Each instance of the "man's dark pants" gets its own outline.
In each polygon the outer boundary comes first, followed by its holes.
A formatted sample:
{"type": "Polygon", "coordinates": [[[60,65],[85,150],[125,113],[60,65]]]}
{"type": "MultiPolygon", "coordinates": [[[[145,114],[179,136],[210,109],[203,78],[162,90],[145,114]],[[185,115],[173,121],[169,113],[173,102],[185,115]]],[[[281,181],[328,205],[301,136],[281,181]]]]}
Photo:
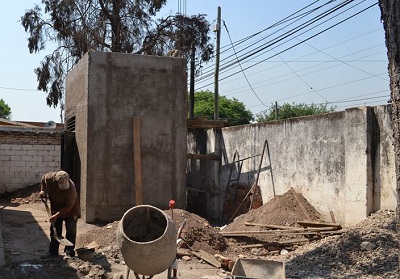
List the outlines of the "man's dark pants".
{"type": "MultiPolygon", "coordinates": [[[[58,237],[62,235],[63,222],[65,222],[66,232],[66,236],[64,237],[70,241],[70,242],[74,244],[74,246],[65,246],[64,251],[67,255],[71,256],[75,256],[75,251],[74,251],[76,239],[77,225],[77,218],[75,217],[68,217],[66,218],[57,218],[54,224],[54,227],[58,233],[57,232],[58,237]]],[[[54,231],[53,226],[50,226],[50,233],[51,239],[49,247],[49,251],[51,255],[58,255],[59,247],[59,243],[54,237],[54,231]]]]}

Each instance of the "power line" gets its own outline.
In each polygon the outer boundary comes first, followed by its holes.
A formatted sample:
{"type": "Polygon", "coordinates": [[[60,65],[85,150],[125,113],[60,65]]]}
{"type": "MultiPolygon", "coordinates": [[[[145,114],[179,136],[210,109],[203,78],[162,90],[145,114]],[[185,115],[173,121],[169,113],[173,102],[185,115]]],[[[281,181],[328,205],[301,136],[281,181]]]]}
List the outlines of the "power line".
{"type": "MultiPolygon", "coordinates": [[[[301,9],[295,12],[281,20],[274,24],[245,38],[238,41],[232,44],[226,45],[228,46],[221,47],[221,50],[222,50],[228,47],[228,50],[233,49],[233,47],[239,45],[264,32],[274,27],[279,25],[287,20],[291,18],[295,15],[302,11],[320,1],[318,0],[313,2],[301,9]]],[[[249,44],[254,44],[254,42],[250,42],[249,44]]],[[[327,3],[323,5],[327,5],[329,3],[327,3]]],[[[227,51],[225,50],[226,51],[222,51],[223,52],[227,51]]],[[[331,2],[333,1],[328,1],[331,2]]]]}
{"type": "MultiPolygon", "coordinates": [[[[380,45],[377,45],[353,52],[349,54],[340,57],[338,58],[342,60],[345,58],[350,57],[356,54],[359,54],[363,52],[371,50],[382,45],[383,44],[378,44],[380,45]]],[[[307,71],[306,70],[315,68],[321,65],[325,65],[328,62],[333,62],[337,63],[337,60],[331,60],[329,61],[320,61],[320,63],[303,69],[302,68],[301,72],[307,71]]],[[[376,52],[372,54],[363,56],[351,61],[352,62],[358,62],[363,59],[366,58],[370,57],[377,54],[383,53],[383,51],[379,51],[381,52],[376,52]]],[[[248,76],[252,75],[259,74],[268,70],[272,70],[273,68],[281,66],[283,64],[279,64],[256,72],[254,73],[248,74],[248,76]]],[[[291,62],[301,62],[305,60],[297,61],[300,59],[307,57],[316,53],[318,52],[312,52],[314,53],[307,54],[290,61],[291,62]]],[[[261,82],[254,83],[252,84],[257,84],[276,79],[282,76],[277,76],[279,77],[272,78],[268,80],[265,80],[261,82]]],[[[333,65],[335,66],[331,66],[318,70],[319,71],[328,69],[339,66],[337,65],[333,65]]],[[[317,71],[313,71],[315,72],[310,72],[303,75],[306,75],[311,74],[317,72],[317,71]]],[[[234,81],[240,79],[238,78],[236,79],[230,79],[230,81],[228,82],[234,81]]],[[[238,90],[245,87],[239,87],[232,91],[238,90]]],[[[329,46],[329,47],[322,49],[325,50],[330,48],[333,46],[329,46]]],[[[285,77],[288,76],[286,75],[288,74],[281,75],[285,77]]],[[[349,41],[351,40],[347,40],[343,42],[344,43],[349,41]]],[[[338,45],[342,43],[340,43],[335,45],[334,46],[338,45]]],[[[270,59],[268,62],[272,62],[270,59]]],[[[290,79],[288,79],[283,80],[286,81],[290,79]]],[[[384,60],[382,61],[386,61],[388,60],[384,60]]],[[[307,62],[309,61],[304,61],[307,62]]],[[[225,84],[227,83],[226,81],[225,84]]]]}
{"type": "MultiPolygon", "coordinates": [[[[331,86],[328,86],[324,88],[319,89],[319,91],[322,91],[345,85],[358,82],[363,81],[367,79],[369,79],[372,77],[366,77],[364,78],[363,78],[346,82],[340,84],[336,84],[331,86]]],[[[297,97],[305,95],[312,93],[314,92],[310,91],[305,93],[296,95],[290,97],[282,98],[276,101],[280,101],[297,97]]]]}
{"type": "MultiPolygon", "coordinates": [[[[350,100],[344,101],[333,101],[326,103],[302,103],[307,106],[316,105],[331,105],[347,103],[352,103],[356,102],[358,103],[352,105],[352,107],[362,106],[368,104],[380,104],[382,105],[388,103],[389,97],[388,95],[383,95],[379,96],[366,98],[354,98],[350,100]]],[[[263,110],[258,112],[259,113],[255,113],[256,116],[266,111],[274,108],[274,106],[272,105],[267,107],[267,110],[263,110]]],[[[348,108],[350,106],[348,105],[344,105],[342,106],[335,106],[336,109],[344,108],[348,108]]],[[[261,105],[255,105],[257,106],[252,106],[254,107],[259,106],[261,105]]],[[[382,92],[384,91],[386,90],[382,90],[382,92]]]]}
{"type": "MultiPolygon", "coordinates": [[[[317,16],[313,18],[308,20],[300,25],[295,27],[273,39],[265,43],[264,44],[246,52],[242,56],[239,60],[231,60],[225,63],[225,66],[220,67],[222,71],[227,69],[235,65],[238,61],[242,61],[257,54],[259,56],[265,53],[266,49],[281,42],[278,46],[282,45],[294,39],[287,40],[283,42],[283,40],[308,27],[341,8],[342,8],[350,3],[355,0],[350,0],[343,2],[317,16]]],[[[301,35],[334,18],[339,15],[335,15],[327,20],[307,30],[300,34],[301,35]]],[[[263,39],[257,42],[260,42],[282,30],[290,25],[287,25],[282,28],[274,32],[263,39]]],[[[197,82],[208,77],[213,73],[209,72],[196,80],[197,82]]],[[[248,48],[243,49],[248,51],[248,48]]]]}
{"type": "Polygon", "coordinates": [[[0,89],[12,90],[19,91],[28,91],[41,92],[40,90],[28,89],[19,88],[11,87],[6,87],[0,86],[0,89]]]}
{"type": "MultiPolygon", "coordinates": [[[[365,96],[380,94],[388,91],[385,88],[384,90],[380,90],[369,93],[365,93],[351,97],[334,101],[331,101],[327,103],[318,103],[306,104],[309,105],[313,105],[311,104],[318,105],[325,105],[329,104],[331,105],[335,104],[346,103],[357,102],[366,100],[381,99],[379,102],[382,102],[387,100],[390,98],[390,94],[371,97],[365,98],[365,96]]],[[[277,100],[277,102],[293,98],[304,95],[306,94],[300,94],[298,95],[292,96],[290,97],[277,100]]],[[[249,108],[259,107],[261,105],[254,105],[249,108]]],[[[274,106],[268,106],[269,109],[273,107],[274,106]]],[[[305,93],[307,94],[311,93],[309,92],[310,93],[305,93]]]]}
{"type": "MultiPolygon", "coordinates": [[[[259,97],[253,88],[246,75],[244,71],[242,71],[242,73],[244,76],[251,90],[256,97],[260,102],[262,104],[265,106],[266,106],[259,97]]],[[[231,42],[232,43],[231,37],[230,36],[229,31],[226,25],[225,21],[223,21],[224,26],[227,32],[229,38],[231,42]]],[[[240,68],[242,69],[241,63],[238,61],[240,68]]],[[[233,45],[233,43],[232,45],[234,52],[235,50],[235,49],[233,45]]]]}
{"type": "MultiPolygon", "coordinates": [[[[334,2],[336,1],[331,1],[304,13],[297,16],[294,16],[309,7],[311,6],[318,1],[316,1],[312,3],[292,14],[288,16],[274,24],[252,35],[241,41],[241,43],[248,40],[248,38],[254,37],[268,30],[290,21],[294,19],[296,19],[296,20],[287,25],[280,29],[279,29],[256,41],[250,42],[244,46],[243,47],[239,52],[241,52],[245,50],[248,50],[248,45],[254,46],[272,36],[273,35],[278,33],[287,27],[294,24],[294,23],[299,21],[307,15],[311,14],[311,13],[316,11],[324,6],[326,6],[330,3],[334,2]]],[[[231,55],[226,58],[232,57],[234,55],[231,55]]]]}
{"type": "MultiPolygon", "coordinates": [[[[272,58],[278,54],[280,54],[293,48],[321,34],[342,23],[359,14],[376,5],[376,3],[374,3],[374,4],[358,12],[357,12],[341,21],[311,36],[304,40],[281,51],[276,54],[264,59],[259,62],[255,63],[252,65],[245,68],[243,69],[246,70],[255,66],[272,58]]],[[[224,72],[226,72],[228,68],[232,66],[236,63],[231,62],[231,63],[220,68],[224,72]]],[[[196,82],[200,82],[205,79],[208,78],[208,74],[204,75],[204,74],[196,80],[196,82]]],[[[236,74],[240,72],[241,71],[237,71],[220,79],[223,80],[229,78],[236,74]]],[[[201,89],[210,85],[212,84],[208,83],[197,88],[197,90],[201,89]]],[[[264,49],[271,45],[277,42],[273,42],[263,47],[264,49]]],[[[249,55],[247,55],[247,56],[241,59],[238,60],[241,61],[245,58],[249,57],[249,55]]],[[[327,15],[319,15],[320,18],[327,15]]],[[[253,54],[258,52],[260,51],[258,48],[257,52],[253,52],[253,54]]],[[[297,27],[298,30],[301,30],[301,27],[297,27]]],[[[309,31],[312,29],[310,29],[302,33],[304,33],[309,31]]],[[[293,35],[292,31],[289,35],[293,35]]],[[[327,20],[329,20],[333,18],[332,16],[331,18],[327,20]]],[[[310,23],[309,22],[308,20],[308,26],[310,23]]],[[[287,38],[288,34],[286,34],[287,38]]],[[[282,39],[280,37],[280,39],[278,41],[282,39]]],[[[283,43],[279,44],[282,45],[283,43]]],[[[315,22],[315,17],[314,20],[315,22]]]]}

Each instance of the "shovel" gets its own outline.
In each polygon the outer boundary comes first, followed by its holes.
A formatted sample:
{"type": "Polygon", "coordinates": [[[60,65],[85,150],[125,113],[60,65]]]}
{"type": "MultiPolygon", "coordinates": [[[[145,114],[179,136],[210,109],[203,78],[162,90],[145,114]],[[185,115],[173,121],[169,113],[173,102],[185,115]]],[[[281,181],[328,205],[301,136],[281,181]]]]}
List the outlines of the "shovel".
{"type": "MultiPolygon", "coordinates": [[[[54,233],[54,239],[56,239],[61,245],[66,246],[73,246],[74,244],[67,239],[62,236],[58,236],[57,231],[54,226],[53,222],[50,222],[54,233]]],[[[45,205],[47,213],[49,217],[49,219],[52,215],[49,207],[47,203],[47,197],[45,200],[42,196],[41,199],[45,205]]]]}

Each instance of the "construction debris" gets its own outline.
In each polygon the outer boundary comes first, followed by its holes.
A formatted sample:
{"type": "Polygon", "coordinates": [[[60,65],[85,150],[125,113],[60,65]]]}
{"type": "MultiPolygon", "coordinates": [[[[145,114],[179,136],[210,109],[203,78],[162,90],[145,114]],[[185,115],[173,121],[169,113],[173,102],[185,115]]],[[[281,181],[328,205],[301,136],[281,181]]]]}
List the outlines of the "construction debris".
{"type": "MultiPolygon", "coordinates": [[[[313,206],[308,203],[299,192],[296,198],[290,190],[283,195],[279,195],[260,207],[239,216],[231,223],[222,229],[210,225],[207,220],[195,214],[179,209],[174,209],[174,221],[177,228],[186,220],[186,225],[182,234],[183,239],[188,243],[178,248],[179,269],[184,269],[185,264],[189,269],[195,263],[203,263],[211,269],[216,268],[203,259],[205,254],[212,263],[214,257],[221,265],[221,270],[228,273],[233,263],[241,259],[258,259],[285,262],[286,278],[363,278],[367,279],[388,278],[397,278],[398,241],[396,235],[395,211],[378,211],[356,226],[343,228],[333,218],[328,222],[322,219],[313,206]],[[241,232],[244,236],[222,236],[228,232],[241,232]],[[206,252],[199,257],[193,254],[201,250],[206,252]],[[304,210],[298,205],[298,201],[302,202],[304,210]],[[311,220],[305,218],[305,209],[311,220]],[[265,233],[259,231],[270,231],[265,233]]],[[[18,262],[14,262],[0,270],[0,279],[11,275],[22,279],[28,272],[31,278],[44,278],[40,275],[46,274],[53,278],[112,278],[113,268],[124,268],[124,262],[115,240],[118,221],[83,232],[78,232],[77,247],[95,248],[94,263],[83,261],[77,257],[68,260],[65,265],[59,263],[62,259],[45,262],[27,262],[22,265],[18,262]]],[[[37,200],[33,194],[25,198],[13,199],[21,203],[29,202],[37,200]]],[[[7,255],[10,260],[17,260],[22,255],[7,255]]],[[[26,246],[27,252],[34,253],[26,246]]],[[[6,237],[3,245],[8,245],[6,237]]],[[[177,278],[186,278],[183,274],[177,278]]]]}
{"type": "Polygon", "coordinates": [[[199,251],[192,251],[192,254],[210,264],[215,267],[219,268],[222,266],[220,261],[218,261],[214,255],[212,255],[205,251],[200,249],[199,251]]]}

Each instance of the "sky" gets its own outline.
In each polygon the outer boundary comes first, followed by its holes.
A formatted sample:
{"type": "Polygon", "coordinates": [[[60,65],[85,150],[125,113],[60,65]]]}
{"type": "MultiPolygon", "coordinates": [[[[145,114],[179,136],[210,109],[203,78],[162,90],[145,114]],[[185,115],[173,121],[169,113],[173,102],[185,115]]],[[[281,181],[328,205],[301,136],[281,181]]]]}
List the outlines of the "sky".
{"type": "MultiPolygon", "coordinates": [[[[234,98],[241,102],[255,115],[269,110],[275,104],[322,104],[335,107],[337,111],[352,107],[386,104],[390,97],[389,82],[383,25],[380,19],[380,11],[376,1],[370,0],[347,1],[351,3],[341,10],[342,14],[332,13],[332,20],[329,15],[296,33],[290,32],[330,8],[346,1],[272,0],[265,1],[209,0],[196,1],[170,0],[160,15],[174,14],[178,12],[188,15],[206,14],[213,27],[216,22],[218,6],[221,8],[221,47],[220,70],[218,88],[219,94],[230,99],[234,98]],[[300,14],[320,6],[322,7],[307,17],[300,14]],[[281,22],[290,15],[297,15],[296,20],[292,19],[281,22]],[[257,54],[252,53],[259,48],[257,54]]],[[[0,53],[3,67],[0,67],[0,96],[11,108],[13,121],[62,122],[59,108],[48,107],[46,103],[46,93],[36,90],[37,82],[34,70],[52,49],[48,48],[36,54],[30,54],[27,47],[27,36],[19,20],[23,13],[41,0],[11,1],[7,7],[0,10],[0,21],[3,27],[0,31],[3,42],[0,53]]],[[[196,79],[195,90],[214,90],[215,59],[204,65],[200,74],[196,79]]],[[[216,32],[210,32],[210,42],[216,45],[216,32]]]]}

